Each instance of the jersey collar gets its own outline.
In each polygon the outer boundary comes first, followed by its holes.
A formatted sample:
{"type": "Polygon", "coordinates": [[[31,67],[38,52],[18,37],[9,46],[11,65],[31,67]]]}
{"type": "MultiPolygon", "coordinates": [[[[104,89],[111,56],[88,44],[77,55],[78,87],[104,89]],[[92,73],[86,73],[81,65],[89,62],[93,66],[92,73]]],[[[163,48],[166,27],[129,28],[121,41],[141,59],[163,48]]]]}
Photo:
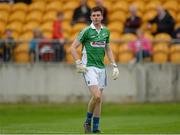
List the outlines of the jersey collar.
{"type": "MultiPolygon", "coordinates": [[[[98,31],[92,22],[90,26],[93,30],[94,28],[99,34],[100,30],[98,31]]],[[[101,26],[101,30],[103,28],[102,24],[101,26]]]]}

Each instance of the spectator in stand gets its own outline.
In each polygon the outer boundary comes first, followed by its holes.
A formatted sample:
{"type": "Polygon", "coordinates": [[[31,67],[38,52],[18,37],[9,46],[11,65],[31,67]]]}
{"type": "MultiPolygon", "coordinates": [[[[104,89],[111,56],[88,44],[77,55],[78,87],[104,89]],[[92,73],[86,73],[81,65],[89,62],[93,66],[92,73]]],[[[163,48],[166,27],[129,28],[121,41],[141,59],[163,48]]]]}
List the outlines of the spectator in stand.
{"type": "Polygon", "coordinates": [[[101,7],[103,10],[103,18],[102,23],[103,25],[107,25],[108,23],[108,15],[107,17],[108,13],[108,12],[107,8],[103,5],[103,0],[96,0],[96,6],[101,7]]]}
{"type": "Polygon", "coordinates": [[[14,48],[15,50],[16,44],[14,40],[12,33],[13,35],[13,33],[11,29],[6,29],[5,32],[5,37],[2,41],[0,47],[1,45],[2,50],[2,54],[3,60],[4,62],[8,62],[14,60],[12,59],[14,48]]]}
{"type": "Polygon", "coordinates": [[[36,61],[40,61],[38,60],[45,61],[52,61],[54,58],[54,51],[52,47],[52,45],[48,39],[43,36],[42,32],[38,29],[34,29],[33,32],[33,38],[30,43],[30,53],[29,51],[31,60],[32,64],[33,63],[36,61]]]}
{"type": "Polygon", "coordinates": [[[130,13],[130,16],[126,19],[124,29],[124,33],[131,33],[135,34],[137,29],[141,26],[142,20],[141,19],[137,14],[137,10],[136,6],[132,5],[131,5],[129,9],[130,13]]]}
{"type": "Polygon", "coordinates": [[[175,23],[175,21],[168,11],[163,8],[162,6],[158,6],[157,9],[157,16],[156,16],[151,20],[149,22],[147,26],[148,29],[152,29],[152,26],[155,25],[156,25],[157,29],[156,27],[156,31],[153,31],[152,34],[154,34],[154,35],[158,33],[167,33],[172,36],[173,34],[174,27],[175,23]]]}
{"type": "Polygon", "coordinates": [[[135,60],[137,63],[144,59],[145,58],[150,58],[152,53],[152,46],[151,41],[144,37],[144,32],[142,30],[138,29],[136,32],[137,36],[137,40],[130,42],[129,45],[130,50],[132,50],[136,57],[135,60]]]}
{"type": "Polygon", "coordinates": [[[38,29],[34,29],[33,32],[33,38],[30,43],[30,53],[29,51],[30,55],[30,58],[32,63],[33,63],[37,60],[39,60],[39,56],[38,45],[40,41],[44,38],[42,32],[38,29]]]}
{"type": "Polygon", "coordinates": [[[90,24],[91,23],[90,16],[90,10],[91,12],[90,8],[87,3],[87,0],[81,0],[80,5],[80,6],[75,9],[73,15],[72,21],[71,24],[73,25],[77,23],[83,23],[90,24]]]}
{"type": "Polygon", "coordinates": [[[58,12],[57,14],[57,18],[53,23],[53,29],[52,36],[53,42],[53,46],[55,53],[55,61],[62,61],[65,57],[65,53],[64,46],[65,42],[64,38],[63,31],[62,23],[64,19],[64,15],[63,12],[58,12]]]}

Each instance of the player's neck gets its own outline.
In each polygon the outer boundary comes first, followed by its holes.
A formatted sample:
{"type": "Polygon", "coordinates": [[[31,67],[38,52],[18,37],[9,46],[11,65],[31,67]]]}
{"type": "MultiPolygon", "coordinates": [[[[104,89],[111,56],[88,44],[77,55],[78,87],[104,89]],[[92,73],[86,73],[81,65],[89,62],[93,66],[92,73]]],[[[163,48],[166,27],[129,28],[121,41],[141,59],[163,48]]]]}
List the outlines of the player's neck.
{"type": "Polygon", "coordinates": [[[99,22],[98,24],[94,24],[95,28],[98,30],[102,29],[101,28],[101,24],[99,22]]]}

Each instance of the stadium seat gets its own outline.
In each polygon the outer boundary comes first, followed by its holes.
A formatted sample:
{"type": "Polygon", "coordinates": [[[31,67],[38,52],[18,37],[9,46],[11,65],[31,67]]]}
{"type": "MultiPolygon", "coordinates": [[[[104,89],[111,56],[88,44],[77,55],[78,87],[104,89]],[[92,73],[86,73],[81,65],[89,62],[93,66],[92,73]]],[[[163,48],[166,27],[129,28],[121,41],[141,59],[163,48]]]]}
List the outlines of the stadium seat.
{"type": "Polygon", "coordinates": [[[107,26],[110,31],[113,32],[118,32],[120,35],[123,31],[124,26],[123,23],[118,22],[116,21],[117,22],[112,22],[107,25],[109,26],[107,26]]]}
{"type": "Polygon", "coordinates": [[[70,25],[72,19],[73,13],[71,10],[67,10],[64,14],[64,21],[68,22],[66,21],[68,21],[70,25]]]}
{"type": "Polygon", "coordinates": [[[49,3],[48,3],[46,7],[46,11],[49,11],[47,12],[52,11],[53,11],[57,12],[63,9],[59,8],[64,6],[63,5],[60,1],[53,1],[49,3]]]}
{"type": "Polygon", "coordinates": [[[52,32],[46,31],[43,32],[44,37],[51,39],[52,37],[52,32]]]}
{"type": "Polygon", "coordinates": [[[11,23],[7,25],[7,28],[12,30],[14,32],[20,33],[22,29],[23,24],[21,23],[23,22],[15,21],[13,22],[11,22],[11,23]]]}
{"type": "Polygon", "coordinates": [[[6,28],[6,23],[2,21],[0,21],[0,37],[2,37],[2,35],[3,35],[6,28]]]}
{"type": "Polygon", "coordinates": [[[46,22],[41,25],[40,26],[41,31],[44,32],[52,32],[52,28],[53,24],[52,21],[48,21],[50,22],[46,22]]]}
{"type": "Polygon", "coordinates": [[[9,16],[8,22],[18,21],[24,23],[25,18],[26,14],[25,12],[21,11],[17,11],[13,13],[9,16]]]}
{"type": "Polygon", "coordinates": [[[74,11],[75,8],[78,7],[79,3],[78,1],[68,1],[68,2],[64,4],[62,8],[64,13],[67,11],[74,11]]]}
{"type": "Polygon", "coordinates": [[[147,22],[155,17],[157,14],[156,10],[153,9],[153,10],[146,11],[143,15],[142,18],[143,22],[147,22]]]}
{"type": "Polygon", "coordinates": [[[116,43],[111,42],[110,45],[110,47],[114,55],[115,60],[116,60],[119,53],[119,49],[118,51],[119,47],[119,45],[120,44],[116,43]]]}
{"type": "Polygon", "coordinates": [[[27,13],[26,19],[25,19],[27,23],[31,21],[36,21],[40,23],[41,23],[43,14],[41,11],[34,11],[30,12],[28,15],[27,13]]]}
{"type": "Polygon", "coordinates": [[[37,10],[38,11],[44,12],[46,6],[46,2],[42,1],[36,1],[38,2],[34,2],[30,4],[28,10],[30,11],[28,12],[35,11],[37,10]]]}
{"type": "Polygon", "coordinates": [[[90,7],[91,8],[96,6],[96,5],[95,1],[91,0],[88,0],[88,4],[90,7]]]}
{"type": "Polygon", "coordinates": [[[29,32],[22,33],[19,37],[19,40],[26,41],[30,41],[33,37],[33,33],[29,31],[29,32]]]}
{"type": "Polygon", "coordinates": [[[167,62],[168,60],[168,52],[169,54],[168,46],[164,45],[162,45],[158,44],[160,45],[155,45],[153,48],[153,56],[152,54],[153,58],[153,62],[159,64],[163,64],[167,62]]]}
{"type": "Polygon", "coordinates": [[[170,48],[170,59],[171,63],[176,64],[180,64],[180,44],[173,44],[170,48]]]}
{"type": "Polygon", "coordinates": [[[71,34],[75,34],[74,35],[78,33],[87,26],[86,24],[82,23],[77,23],[79,24],[75,24],[72,28],[71,34]]]}
{"type": "Polygon", "coordinates": [[[125,43],[119,46],[119,51],[118,62],[122,64],[127,64],[132,61],[134,57],[133,53],[129,48],[127,43],[125,43]]]}
{"type": "Polygon", "coordinates": [[[66,56],[66,62],[69,64],[73,64],[74,62],[74,60],[71,54],[69,53],[67,53],[66,56]]]}
{"type": "Polygon", "coordinates": [[[11,11],[14,12],[20,11],[27,12],[28,8],[28,5],[24,3],[20,2],[18,3],[12,4],[12,6],[11,11]]]}
{"type": "Polygon", "coordinates": [[[9,13],[10,12],[4,11],[0,11],[0,21],[7,22],[8,21],[9,13]]]}
{"type": "Polygon", "coordinates": [[[105,55],[104,60],[104,64],[106,64],[106,65],[110,63],[108,58],[107,55],[105,55]]]}
{"type": "Polygon", "coordinates": [[[110,38],[111,41],[116,41],[120,39],[121,36],[119,32],[113,31],[112,33],[111,31],[110,38]]]}
{"type": "Polygon", "coordinates": [[[1,11],[9,12],[11,7],[11,5],[7,3],[0,3],[0,11],[3,12],[1,11]]]}
{"type": "Polygon", "coordinates": [[[128,42],[133,41],[137,39],[136,35],[135,34],[127,33],[128,34],[123,34],[120,39],[122,40],[122,42],[126,43],[130,43],[128,42]]]}
{"type": "Polygon", "coordinates": [[[145,5],[144,1],[143,1],[137,0],[139,1],[135,1],[131,3],[133,5],[137,7],[137,11],[139,11],[143,12],[145,9],[145,5]]]}
{"type": "Polygon", "coordinates": [[[180,12],[179,12],[176,17],[177,18],[175,18],[177,23],[180,23],[180,12]]]}
{"type": "Polygon", "coordinates": [[[121,11],[128,12],[129,8],[128,7],[128,3],[125,1],[116,1],[118,2],[114,3],[113,7],[113,11],[121,11]]]}
{"type": "Polygon", "coordinates": [[[109,22],[113,22],[118,21],[120,23],[124,23],[126,19],[127,18],[126,13],[125,13],[122,11],[116,11],[112,12],[109,16],[109,22]]]}
{"type": "Polygon", "coordinates": [[[171,36],[169,34],[165,33],[158,33],[160,34],[156,34],[154,39],[158,42],[158,41],[161,42],[165,42],[169,43],[171,40],[171,36]]]}
{"type": "Polygon", "coordinates": [[[15,49],[14,54],[15,62],[18,63],[29,63],[30,59],[29,52],[29,44],[25,43],[21,44],[19,44],[15,49]]]}
{"type": "Polygon", "coordinates": [[[177,1],[173,0],[169,1],[166,1],[163,5],[164,8],[168,10],[174,10],[172,11],[177,12],[178,8],[178,4],[179,5],[177,1]]]}
{"type": "Polygon", "coordinates": [[[148,12],[154,10],[156,10],[156,7],[159,5],[161,5],[161,2],[157,0],[152,0],[148,2],[145,7],[145,11],[148,12]]]}
{"type": "Polygon", "coordinates": [[[35,21],[32,21],[27,23],[23,26],[23,28],[22,32],[25,32],[23,33],[27,32],[31,32],[35,29],[39,27],[39,23],[35,21]]]}
{"type": "Polygon", "coordinates": [[[43,15],[42,23],[43,22],[44,23],[48,21],[53,21],[57,18],[56,17],[57,12],[55,11],[51,11],[46,13],[43,15]]]}

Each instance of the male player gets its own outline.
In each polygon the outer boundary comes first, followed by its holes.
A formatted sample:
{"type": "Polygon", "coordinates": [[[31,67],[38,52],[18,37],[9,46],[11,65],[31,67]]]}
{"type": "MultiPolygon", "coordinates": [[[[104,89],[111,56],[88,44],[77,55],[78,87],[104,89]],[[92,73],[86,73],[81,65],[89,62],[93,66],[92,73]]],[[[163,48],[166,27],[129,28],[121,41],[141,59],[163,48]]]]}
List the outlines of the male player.
{"type": "Polygon", "coordinates": [[[74,41],[71,46],[71,52],[74,59],[76,63],[76,67],[78,72],[83,74],[88,87],[92,96],[89,102],[88,107],[87,113],[86,120],[84,124],[84,129],[85,133],[100,133],[99,124],[101,112],[101,110],[102,94],[103,90],[106,85],[106,74],[104,62],[105,51],[112,65],[113,69],[113,73],[112,75],[114,80],[118,79],[119,71],[117,66],[115,63],[112,52],[110,48],[109,43],[110,32],[106,28],[102,26],[101,22],[103,18],[103,10],[99,7],[95,7],[91,9],[91,15],[90,17],[92,22],[91,25],[85,28],[80,32],[78,36],[74,41]],[[79,59],[76,49],[81,43],[82,45],[82,60],[79,59]],[[93,127],[91,132],[91,121],[93,117],[93,127]]]}

